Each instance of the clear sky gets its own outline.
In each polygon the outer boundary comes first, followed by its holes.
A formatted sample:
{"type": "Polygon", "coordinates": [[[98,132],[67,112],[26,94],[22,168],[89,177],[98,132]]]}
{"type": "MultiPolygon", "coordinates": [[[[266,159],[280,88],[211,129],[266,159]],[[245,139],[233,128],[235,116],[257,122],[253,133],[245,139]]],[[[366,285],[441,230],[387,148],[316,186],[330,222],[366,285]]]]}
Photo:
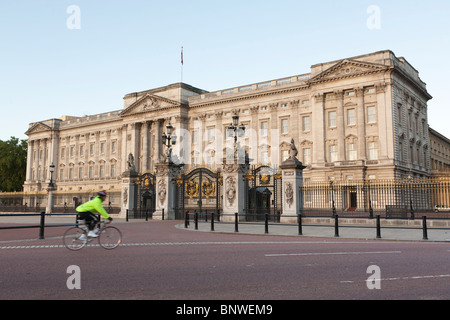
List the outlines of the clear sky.
{"type": "Polygon", "coordinates": [[[180,47],[184,46],[184,82],[199,88],[212,91],[310,72],[310,65],[388,49],[393,51],[397,57],[405,57],[418,71],[434,99],[429,102],[429,123],[432,128],[450,138],[450,105],[447,98],[450,88],[446,78],[450,75],[448,59],[450,46],[450,1],[446,0],[379,0],[319,0],[315,1],[283,0],[270,1],[262,0],[166,0],[162,1],[146,0],[110,1],[98,0],[0,0],[0,141],[14,136],[25,140],[29,123],[68,115],[81,116],[123,109],[124,94],[163,86],[180,81],[180,47]],[[69,8],[74,5],[79,9],[79,14],[69,8]],[[368,10],[374,5],[379,11],[368,10]]]}

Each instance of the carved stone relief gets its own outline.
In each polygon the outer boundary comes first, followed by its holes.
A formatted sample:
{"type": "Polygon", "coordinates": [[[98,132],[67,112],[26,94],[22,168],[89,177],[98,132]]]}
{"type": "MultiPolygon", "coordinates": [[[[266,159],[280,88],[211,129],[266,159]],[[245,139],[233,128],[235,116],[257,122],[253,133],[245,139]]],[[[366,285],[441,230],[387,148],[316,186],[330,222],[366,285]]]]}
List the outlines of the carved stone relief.
{"type": "Polygon", "coordinates": [[[290,209],[293,203],[294,197],[294,192],[293,187],[291,182],[287,182],[285,185],[285,197],[287,205],[288,205],[290,209]]]}
{"type": "Polygon", "coordinates": [[[166,199],[167,193],[167,185],[165,180],[160,180],[158,184],[158,196],[161,205],[164,205],[166,199]]]}
{"type": "Polygon", "coordinates": [[[228,177],[226,180],[226,190],[225,188],[226,193],[226,197],[228,201],[229,205],[229,207],[233,206],[235,198],[236,198],[236,181],[234,177],[228,177]]]}

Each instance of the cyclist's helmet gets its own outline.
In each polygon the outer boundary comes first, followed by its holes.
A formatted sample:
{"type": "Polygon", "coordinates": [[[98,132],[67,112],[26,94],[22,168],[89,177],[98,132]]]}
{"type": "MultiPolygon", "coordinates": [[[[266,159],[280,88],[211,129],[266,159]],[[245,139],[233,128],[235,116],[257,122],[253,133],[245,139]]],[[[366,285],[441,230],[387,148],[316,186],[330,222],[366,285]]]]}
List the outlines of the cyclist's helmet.
{"type": "Polygon", "coordinates": [[[106,198],[107,194],[106,191],[100,191],[96,194],[99,196],[105,196],[106,198]]]}

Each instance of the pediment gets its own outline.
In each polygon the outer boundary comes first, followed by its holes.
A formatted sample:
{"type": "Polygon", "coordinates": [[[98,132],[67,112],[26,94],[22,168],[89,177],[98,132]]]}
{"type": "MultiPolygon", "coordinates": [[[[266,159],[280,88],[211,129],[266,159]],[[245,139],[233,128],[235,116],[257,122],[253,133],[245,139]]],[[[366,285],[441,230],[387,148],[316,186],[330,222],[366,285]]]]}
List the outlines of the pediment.
{"type": "Polygon", "coordinates": [[[348,59],[345,59],[324,71],[312,78],[309,82],[312,83],[327,81],[331,81],[339,79],[347,78],[366,75],[371,73],[382,72],[388,70],[389,66],[371,63],[348,59]]]}
{"type": "Polygon", "coordinates": [[[47,131],[51,131],[53,129],[47,125],[43,124],[45,123],[38,122],[31,126],[25,133],[27,135],[43,132],[47,131]]]}
{"type": "Polygon", "coordinates": [[[138,100],[125,109],[120,113],[120,116],[126,116],[139,114],[152,112],[167,108],[179,107],[181,103],[165,98],[154,95],[148,94],[138,100]]]}

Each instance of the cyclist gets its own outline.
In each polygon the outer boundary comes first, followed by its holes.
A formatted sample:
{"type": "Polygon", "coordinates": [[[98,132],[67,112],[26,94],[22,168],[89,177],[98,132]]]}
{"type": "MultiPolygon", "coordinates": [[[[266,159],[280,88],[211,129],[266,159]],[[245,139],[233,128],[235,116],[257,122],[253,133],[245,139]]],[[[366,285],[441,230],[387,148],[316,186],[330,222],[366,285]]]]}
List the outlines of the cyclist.
{"type": "Polygon", "coordinates": [[[110,222],[113,220],[108,214],[104,208],[102,204],[105,200],[107,196],[106,191],[99,191],[94,199],[81,205],[76,208],[76,210],[79,214],[79,218],[86,221],[86,225],[88,226],[88,236],[95,238],[99,236],[97,234],[98,230],[93,230],[99,221],[94,213],[99,213],[110,222]]]}

